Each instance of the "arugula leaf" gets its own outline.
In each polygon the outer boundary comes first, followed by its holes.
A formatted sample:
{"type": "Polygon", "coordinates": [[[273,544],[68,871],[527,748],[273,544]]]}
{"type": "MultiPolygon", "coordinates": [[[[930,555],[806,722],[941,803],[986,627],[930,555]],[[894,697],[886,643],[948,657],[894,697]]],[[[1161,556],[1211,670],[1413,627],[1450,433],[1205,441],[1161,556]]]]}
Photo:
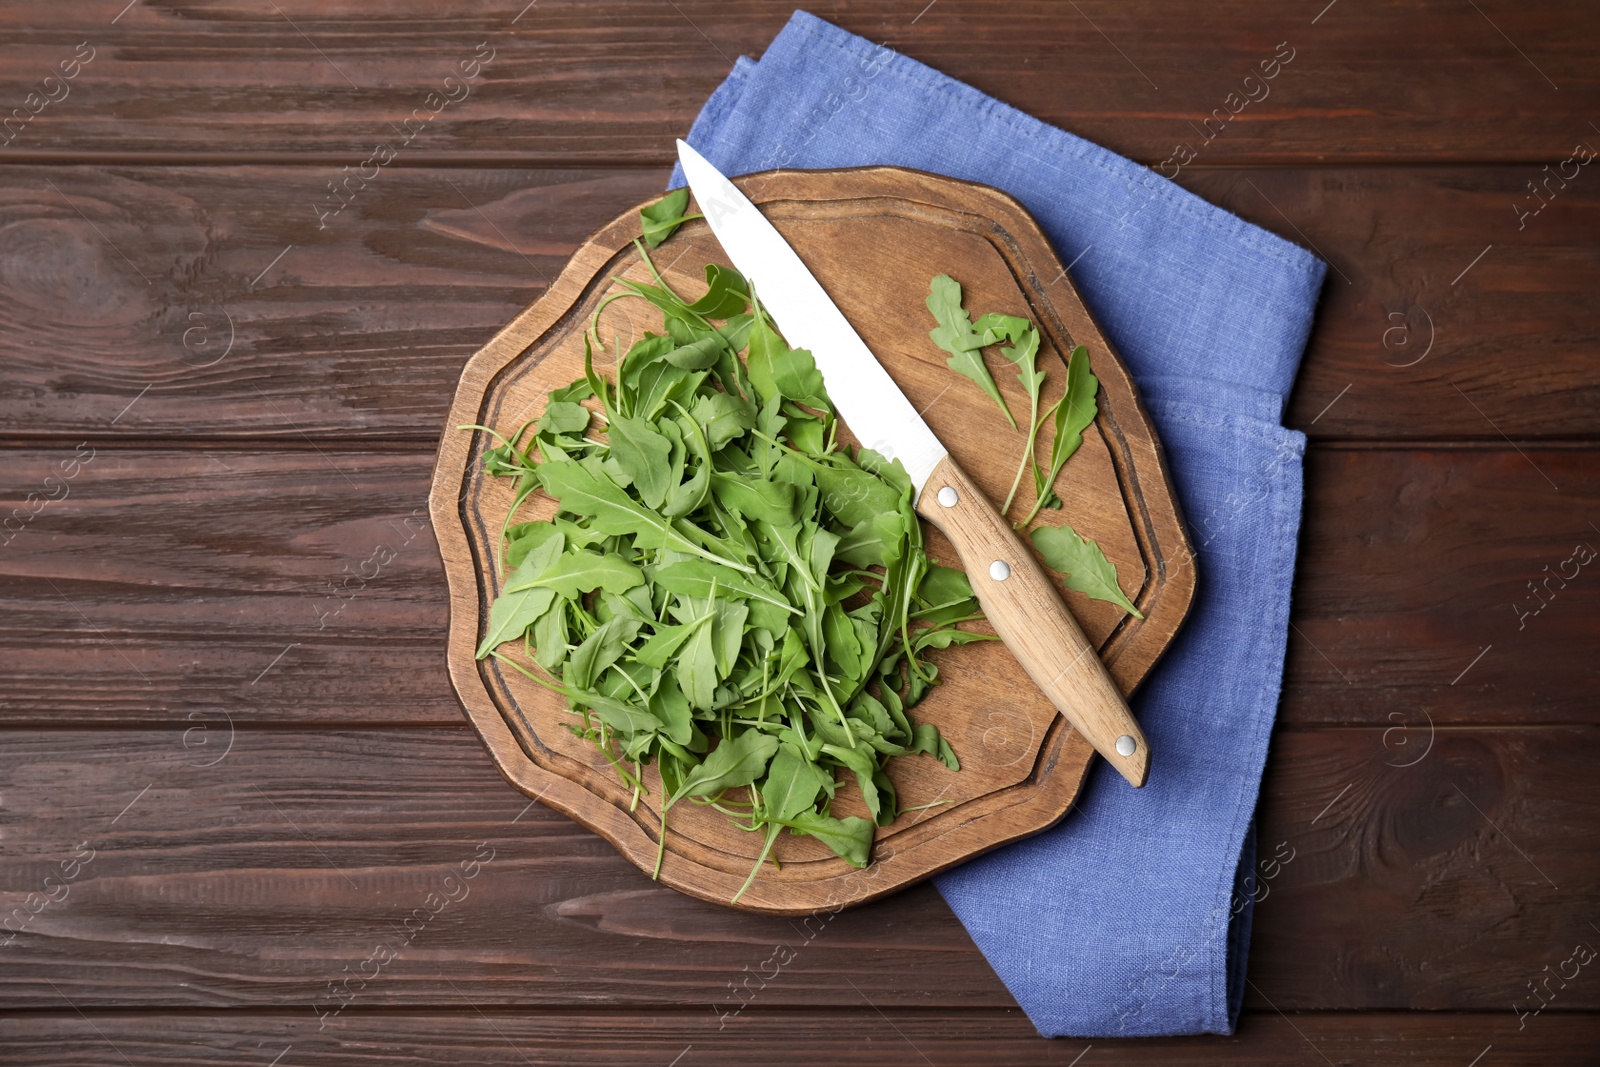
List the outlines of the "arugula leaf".
{"type": "Polygon", "coordinates": [[[552,590],[569,600],[577,597],[579,593],[602,589],[615,593],[623,592],[646,581],[643,572],[636,566],[616,556],[582,551],[560,556],[536,576],[521,578],[507,586],[506,593],[516,593],[543,588],[552,590]]]}
{"type": "Polygon", "coordinates": [[[1036,499],[1032,510],[1015,528],[1026,527],[1054,497],[1053,487],[1061,469],[1081,445],[1083,432],[1094,422],[1098,411],[1096,396],[1099,386],[1098,380],[1091,372],[1087,350],[1082,346],[1076,346],[1069,359],[1066,390],[1054,409],[1054,429],[1048,473],[1036,469],[1036,499]]]}
{"type": "Polygon", "coordinates": [[[712,451],[717,451],[755,427],[755,411],[748,401],[724,392],[715,392],[697,398],[691,410],[692,417],[701,427],[712,451]]]}
{"type": "MultiPolygon", "coordinates": [[[[485,635],[476,652],[476,659],[484,659],[501,643],[521,637],[534,622],[547,611],[556,594],[552,588],[527,588],[519,593],[506,593],[497,598],[492,607],[485,635]]],[[[508,586],[544,571],[562,553],[563,539],[561,532],[546,524],[536,524],[550,533],[541,538],[541,543],[533,547],[519,567],[507,578],[508,586]]]]}
{"type": "Polygon", "coordinates": [[[612,730],[625,736],[654,733],[661,724],[648,710],[639,708],[630,703],[591,691],[574,687],[565,687],[561,690],[577,707],[589,709],[612,730]]]}
{"type": "Polygon", "coordinates": [[[591,413],[579,403],[568,401],[553,401],[547,404],[544,414],[540,417],[536,431],[539,436],[557,436],[567,434],[582,434],[587,428],[591,420],[591,413]]]}
{"type": "Polygon", "coordinates": [[[1086,594],[1095,599],[1117,604],[1137,618],[1145,618],[1120,590],[1114,565],[1109,562],[1096,542],[1081,537],[1068,525],[1057,527],[1043,526],[1032,532],[1033,544],[1049,568],[1063,575],[1066,587],[1086,594]]]}
{"type": "MultiPolygon", "coordinates": [[[[689,705],[676,687],[661,687],[650,697],[649,708],[656,718],[662,722],[666,739],[676,745],[680,746],[692,744],[696,733],[689,705]]],[[[672,750],[663,745],[663,757],[672,750]]],[[[663,774],[663,786],[667,789],[667,777],[663,774]]]]}
{"type": "Polygon", "coordinates": [[[877,516],[898,511],[900,495],[879,476],[864,470],[838,453],[832,453],[826,463],[807,459],[826,507],[842,522],[852,527],[872,520],[877,516]]]}
{"type": "Polygon", "coordinates": [[[825,452],[828,424],[825,419],[814,416],[804,410],[787,404],[785,408],[786,419],[783,432],[786,440],[791,446],[801,451],[813,454],[825,452]]]}
{"type": "Polygon", "coordinates": [[[918,595],[930,605],[939,605],[968,600],[973,597],[973,590],[965,572],[935,564],[929,568],[922,578],[918,588],[918,595]]]}
{"type": "Polygon", "coordinates": [[[790,819],[773,820],[821,841],[852,866],[858,868],[865,868],[873,837],[874,825],[871,821],[855,816],[838,819],[805,810],[790,819]]]}
{"type": "Polygon", "coordinates": [[[942,649],[960,645],[999,640],[997,635],[953,629],[937,629],[923,632],[916,640],[913,646],[917,652],[929,648],[942,649]]]}
{"type": "MultiPolygon", "coordinates": [[[[744,312],[749,301],[749,285],[737,270],[717,264],[708,264],[704,270],[708,287],[706,294],[688,306],[691,310],[707,318],[728,319],[744,312]]],[[[743,348],[742,343],[734,348],[743,348]]]]}
{"type": "Polygon", "coordinates": [[[690,340],[668,352],[664,358],[670,365],[685,370],[704,370],[713,367],[719,360],[726,348],[726,342],[719,336],[713,335],[690,340]]]}
{"type": "Polygon", "coordinates": [[[1035,466],[1035,449],[1040,426],[1039,405],[1046,374],[1037,364],[1040,337],[1038,331],[1025,319],[1013,316],[990,314],[979,319],[975,326],[984,341],[991,343],[1004,339],[1012,342],[1011,347],[1002,348],[1001,353],[1016,367],[1019,380],[1029,395],[1030,411],[1026,445],[1012,484],[1001,510],[1002,514],[1009,510],[1025,470],[1035,466]]]}
{"type": "Polygon", "coordinates": [[[723,679],[730,675],[737,663],[751,611],[749,604],[737,601],[719,600],[715,603],[715,616],[713,620],[712,648],[718,678],[723,679]]]}
{"type": "Polygon", "coordinates": [[[715,701],[718,676],[713,641],[713,630],[708,624],[694,628],[687,641],[678,650],[675,674],[680,690],[692,708],[698,710],[711,710],[715,701]]]}
{"type": "Polygon", "coordinates": [[[950,354],[949,366],[973,379],[999,403],[1014,429],[1016,425],[981,361],[981,348],[1004,341],[1010,344],[1000,351],[1016,367],[1019,381],[1030,397],[1030,413],[1026,443],[1001,513],[1009,511],[1026,469],[1034,470],[1035,503],[1025,518],[1013,525],[1019,530],[1029,525],[1044,506],[1060,506],[1053,488],[1061,470],[1082,443],[1083,432],[1096,420],[1098,381],[1090,369],[1088,352],[1078,345],[1068,357],[1067,383],[1062,397],[1043,414],[1055,424],[1048,463],[1040,464],[1037,459],[1037,440],[1042,423],[1039,407],[1046,374],[1036,360],[1041,341],[1038,330],[1025,318],[997,313],[985,314],[973,323],[962,306],[960,285],[945,274],[932,279],[927,305],[940,325],[929,336],[950,354]]]}
{"type": "Polygon", "coordinates": [[[764,400],[783,398],[826,411],[832,411],[821,375],[810,352],[803,349],[791,349],[769,324],[758,305],[756,317],[749,336],[748,372],[751,382],[764,400]]]}
{"type": "Polygon", "coordinates": [[[669,459],[672,451],[670,440],[643,420],[614,414],[608,426],[611,455],[628,475],[647,507],[660,509],[671,486],[669,459]]]}
{"type": "Polygon", "coordinates": [[[613,730],[626,736],[653,733],[661,723],[647,712],[602,694],[552,681],[528,670],[496,650],[494,657],[540,685],[564,695],[574,706],[592,711],[613,730]]]}
{"type": "Polygon", "coordinates": [[[854,623],[842,605],[836,603],[829,606],[823,611],[821,625],[824,645],[829,660],[837,667],[839,673],[845,681],[852,682],[864,674],[863,651],[854,623]]]}
{"type": "Polygon", "coordinates": [[[691,559],[665,565],[654,571],[653,580],[657,586],[670,592],[708,600],[714,593],[767,602],[794,614],[800,614],[780,592],[758,577],[736,573],[703,560],[691,559]]]}
{"type": "Polygon", "coordinates": [[[909,752],[932,755],[939,759],[951,770],[959,770],[959,763],[952,749],[931,724],[918,724],[913,731],[913,741],[907,748],[909,752]]]}
{"type": "Polygon", "coordinates": [[[817,798],[832,781],[816,764],[805,758],[795,746],[781,743],[773,757],[765,780],[760,789],[762,805],[768,817],[775,820],[792,819],[813,807],[817,798]]]}
{"type": "Polygon", "coordinates": [[[529,635],[536,652],[535,661],[547,670],[553,670],[563,662],[569,650],[568,638],[568,599],[555,597],[546,612],[537,618],[529,635]]]}
{"type": "Polygon", "coordinates": [[[686,795],[700,795],[711,796],[731,788],[751,785],[764,774],[779,745],[778,737],[756,730],[748,730],[730,739],[724,739],[701,764],[688,774],[680,787],[667,801],[665,807],[669,808],[686,795]]]}
{"type": "Polygon", "coordinates": [[[962,287],[947,275],[941,274],[932,279],[926,305],[939,325],[928,335],[940,347],[951,354],[946,365],[979,385],[999,406],[1014,430],[1017,425],[983,360],[981,350],[984,344],[981,336],[976,332],[962,303],[962,287]]]}
{"type": "Polygon", "coordinates": [[[548,462],[539,469],[545,489],[560,503],[563,510],[587,518],[598,528],[611,535],[633,534],[640,548],[665,548],[697,554],[711,561],[749,573],[752,568],[709,552],[676,527],[671,521],[633,501],[614,482],[599,476],[578,462],[565,461],[554,463],[548,462]]]}
{"type": "Polygon", "coordinates": [[[593,686],[597,678],[619,659],[640,628],[640,620],[624,617],[614,617],[599,627],[570,654],[563,669],[563,682],[576,689],[587,689],[593,686]]]}
{"type": "Polygon", "coordinates": [[[683,644],[701,628],[714,618],[714,612],[708,611],[691,621],[673,625],[658,625],[654,635],[636,650],[635,657],[638,661],[656,669],[666,668],[683,644]]]}
{"type": "Polygon", "coordinates": [[[1008,340],[1014,343],[1020,340],[1024,333],[1033,328],[1031,324],[1026,318],[995,313],[987,313],[973,322],[972,327],[982,346],[986,347],[997,343],[1002,340],[1008,340]]]}
{"type": "MultiPolygon", "coordinates": [[[[560,543],[553,552],[558,555],[564,546],[565,532],[556,524],[545,522],[532,522],[516,525],[508,531],[505,548],[505,562],[515,572],[535,550],[540,548],[553,539],[559,539],[560,543]]],[[[555,555],[551,555],[538,569],[542,569],[555,555]]],[[[538,573],[536,568],[532,573],[538,573]]]]}
{"type": "Polygon", "coordinates": [[[760,807],[769,828],[762,850],[745,882],[730,902],[737,902],[753,881],[769,854],[784,820],[791,820],[810,810],[820,792],[831,785],[831,780],[821,769],[804,757],[796,746],[784,742],[780,747],[770,766],[766,779],[759,791],[760,807]]]}
{"type": "Polygon", "coordinates": [[[775,481],[757,481],[721,473],[712,475],[711,490],[718,501],[730,511],[751,520],[782,526],[789,526],[797,521],[797,494],[793,485],[775,481]]]}
{"type": "Polygon", "coordinates": [[[644,239],[651,248],[657,247],[675,232],[682,223],[702,216],[698,214],[684,214],[689,202],[690,191],[686,187],[672,191],[660,200],[640,210],[640,218],[644,239]]]}
{"type": "Polygon", "coordinates": [[[905,538],[905,520],[897,510],[875,514],[854,525],[842,538],[834,556],[858,567],[887,566],[894,558],[905,538]]]}
{"type": "Polygon", "coordinates": [[[618,378],[619,409],[625,414],[644,419],[654,419],[670,397],[680,394],[692,383],[691,376],[667,360],[667,355],[676,349],[676,342],[668,335],[659,335],[647,332],[632,345],[621,361],[618,378]]]}

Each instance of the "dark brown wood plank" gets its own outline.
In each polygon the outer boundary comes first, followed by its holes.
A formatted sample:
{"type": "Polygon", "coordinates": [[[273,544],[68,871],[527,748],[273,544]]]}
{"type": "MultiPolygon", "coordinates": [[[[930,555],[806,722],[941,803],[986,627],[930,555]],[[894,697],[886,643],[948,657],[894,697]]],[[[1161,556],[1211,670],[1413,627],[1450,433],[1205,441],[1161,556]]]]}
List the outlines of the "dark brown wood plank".
{"type": "Polygon", "coordinates": [[[1198,172],[1185,185],[1206,199],[1322,255],[1330,263],[1315,326],[1285,421],[1317,438],[1451,436],[1506,443],[1508,437],[1600,433],[1600,376],[1594,372],[1594,353],[1600,346],[1600,180],[1579,187],[1587,173],[1572,165],[1579,178],[1540,186],[1548,204],[1529,192],[1529,184],[1547,180],[1540,167],[1451,169],[1354,168],[1334,171],[1198,172]],[[1539,414],[1527,409],[1554,404],[1539,414]]]}
{"type": "Polygon", "coordinates": [[[426,502],[432,455],[331,454],[308,446],[297,452],[215,450],[164,453],[126,452],[87,445],[48,452],[8,452],[0,524],[1,597],[10,601],[0,624],[16,651],[1,655],[5,712],[51,723],[117,718],[136,705],[169,721],[202,724],[191,740],[205,744],[207,721],[460,722],[461,711],[443,670],[447,603],[439,553],[428,524],[426,502]]]}
{"type": "MultiPolygon", "coordinates": [[[[1600,582],[1588,581],[1600,548],[1600,532],[1586,517],[1600,509],[1600,462],[1589,448],[1372,449],[1313,446],[1306,465],[1306,494],[1281,718],[1291,723],[1392,722],[1396,763],[1412,758],[1429,722],[1592,722],[1600,666],[1587,651],[1600,641],[1600,582]]],[[[1226,510],[1216,520],[1191,515],[1197,529],[1226,521],[1226,510]]]]}
{"type": "Polygon", "coordinates": [[[585,235],[661,185],[660,175],[628,172],[403,171],[387,176],[320,231],[313,210],[323,181],[305,168],[88,169],[32,168],[0,172],[11,193],[4,214],[12,236],[11,253],[0,260],[12,298],[1,306],[7,344],[2,426],[15,433],[221,434],[298,443],[329,433],[436,438],[465,357],[537,295],[585,235]]]}
{"type": "MultiPolygon", "coordinates": [[[[754,1006],[859,1006],[861,989],[880,1007],[1011,1007],[1011,999],[931,886],[808,923],[739,913],[656,886],[592,834],[515,792],[496,775],[475,734],[457,730],[240,730],[226,755],[184,748],[181,730],[39,730],[9,733],[0,786],[6,799],[7,864],[0,871],[0,904],[37,909],[6,948],[0,1007],[59,1010],[63,994],[81,1008],[270,1006],[306,1012],[430,1005],[677,1005],[715,1016],[738,1007],[733,986],[753,974],[754,1006]],[[59,879],[76,851],[75,878],[59,879]]],[[[1290,1010],[1468,1009],[1509,1012],[1547,962],[1556,971],[1578,942],[1595,939],[1588,905],[1600,883],[1600,834],[1592,820],[1600,736],[1594,727],[1442,729],[1426,759],[1397,768],[1378,728],[1281,732],[1270,759],[1261,812],[1263,875],[1251,963],[1252,1005],[1290,1010]]],[[[1557,992],[1552,1010],[1600,1009],[1600,983],[1575,981],[1557,992]]],[[[1095,817],[1092,790],[1071,818],[1095,817]]]]}
{"type": "Polygon", "coordinates": [[[211,1067],[266,1063],[281,1053],[284,1067],[359,1067],[405,1063],[644,1065],[752,1063],[873,1067],[922,1067],[928,1064],[1065,1065],[1081,1054],[1085,1065],[1272,1067],[1290,1063],[1326,1063],[1370,1067],[1462,1067],[1492,1046],[1484,1067],[1541,1067],[1592,1064],[1600,1017],[1588,1014],[1547,1015],[1518,1034],[1507,1013],[1363,1014],[1248,1012],[1233,1037],[1124,1040],[1040,1039],[1018,1010],[955,1011],[860,1007],[828,1011],[754,1012],[718,1031],[715,1018],[683,1012],[604,1013],[454,1010],[404,1014],[350,1014],[318,1030],[316,1018],[299,1014],[34,1013],[0,1018],[0,1037],[7,1041],[7,1063],[19,1067],[63,1067],[92,1061],[211,1067]]]}
{"type": "MultiPolygon", "coordinates": [[[[245,722],[458,724],[462,714],[445,672],[446,590],[425,507],[432,453],[268,452],[233,447],[151,452],[89,446],[10,451],[0,472],[0,722],[226,723],[245,722]]],[[[1410,725],[1391,736],[1399,763],[1408,737],[1414,752],[1429,723],[1594,723],[1600,582],[1572,556],[1578,543],[1600,550],[1600,535],[1582,516],[1600,514],[1600,464],[1593,449],[1313,449],[1307,469],[1308,492],[1282,716],[1289,723],[1410,725]]],[[[1200,544],[1238,520],[1224,508],[1187,518],[1200,544]]]]}
{"type": "MultiPolygon", "coordinates": [[[[447,157],[552,162],[605,160],[660,163],[739,54],[759,55],[791,14],[792,0],[741,3],[557,0],[525,4],[330,8],[304,0],[272,7],[198,0],[132,7],[110,0],[92,5],[10,5],[0,16],[7,44],[0,52],[0,100],[20,111],[8,153],[300,154],[311,152],[355,165],[388,142],[408,161],[447,157]],[[444,79],[479,54],[492,57],[465,89],[444,79]],[[91,57],[65,85],[42,80],[76,55],[91,57]],[[397,126],[422,108],[409,144],[397,126]]],[[[1031,114],[1154,165],[1187,143],[1210,162],[1323,161],[1333,145],[1345,159],[1510,159],[1544,162],[1589,132],[1600,89],[1586,43],[1600,26],[1593,7],[1573,0],[1530,8],[1499,0],[1474,6],[1433,2],[1386,10],[1380,20],[1359,9],[1238,0],[1173,9],[1158,3],[1084,2],[1076,10],[1045,0],[986,6],[832,2],[812,6],[817,14],[970,83],[1031,114]]]]}
{"type": "MultiPolygon", "coordinates": [[[[665,171],[417,169],[386,173],[320,229],[313,207],[324,193],[322,172],[308,167],[20,167],[0,169],[0,218],[8,238],[0,263],[0,367],[0,437],[61,439],[108,435],[249,437],[301,443],[305,435],[434,441],[466,357],[534,299],[589,233],[660,189],[665,171]]],[[[1600,335],[1600,181],[1576,180],[1519,232],[1513,209],[1538,167],[1185,171],[1179,179],[1203,196],[1293,240],[1313,245],[1334,262],[1288,421],[1317,437],[1518,437],[1600,433],[1600,379],[1592,369],[1600,335]]]]}

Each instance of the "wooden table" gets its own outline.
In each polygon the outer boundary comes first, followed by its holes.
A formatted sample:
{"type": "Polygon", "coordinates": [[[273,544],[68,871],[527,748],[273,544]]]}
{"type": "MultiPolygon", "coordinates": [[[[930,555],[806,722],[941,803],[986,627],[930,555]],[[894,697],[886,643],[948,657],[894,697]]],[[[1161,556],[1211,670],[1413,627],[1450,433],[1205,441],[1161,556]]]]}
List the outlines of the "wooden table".
{"type": "Polygon", "coordinates": [[[1116,3],[822,2],[815,12],[1158,169],[1187,143],[1179,184],[1328,258],[1330,279],[1286,421],[1313,438],[1285,694],[1259,811],[1263,857],[1278,855],[1258,906],[1245,1013],[1236,1038],[1041,1041],[931,886],[811,925],[736,914],[656,887],[594,836],[511,790],[493,770],[444,679],[444,582],[423,507],[435,444],[461,363],[544,286],[593,227],[664,184],[672,144],[738,54],[760,54],[791,4],[655,0],[436,5],[89,0],[0,7],[0,346],[0,894],[16,936],[0,948],[0,1062],[7,1064],[707,1063],[1592,1064],[1600,1053],[1600,966],[1579,967],[1574,945],[1600,945],[1597,704],[1600,574],[1583,562],[1600,543],[1599,174],[1572,160],[1576,144],[1600,147],[1599,14],[1586,3],[1116,3]],[[1264,98],[1234,111],[1247,74],[1284,47],[1293,51],[1264,98]]]}

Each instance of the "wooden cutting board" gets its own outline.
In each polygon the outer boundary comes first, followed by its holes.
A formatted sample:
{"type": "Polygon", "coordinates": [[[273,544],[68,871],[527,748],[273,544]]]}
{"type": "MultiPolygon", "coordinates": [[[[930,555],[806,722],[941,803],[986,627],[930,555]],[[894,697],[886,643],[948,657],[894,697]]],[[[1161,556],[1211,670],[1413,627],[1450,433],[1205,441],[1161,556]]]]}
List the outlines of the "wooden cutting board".
{"type": "MultiPolygon", "coordinates": [[[[1040,523],[1066,523],[1099,542],[1143,620],[1071,591],[1065,600],[1126,693],[1134,690],[1172,639],[1193,598],[1196,572],[1156,437],[1125,368],[1084,307],[1068,275],[1030,215],[1009,196],[987,187],[894,167],[829,171],[774,171],[735,180],[800,254],[959,463],[997,503],[1007,493],[1025,441],[976,385],[945,367],[945,354],[927,338],[933,323],[924,303],[931,277],[947,272],[963,285],[969,310],[1024,315],[1039,324],[1048,404],[1064,385],[1064,358],[1077,343],[1086,346],[1101,384],[1098,419],[1057,483],[1064,508],[1042,511],[1040,523]]],[[[659,779],[646,767],[650,793],[630,812],[631,792],[593,745],[571,735],[565,700],[474,652],[504,577],[496,568],[496,540],[512,498],[512,483],[481,471],[488,435],[455,428],[478,423],[507,433],[542,411],[546,392],[582,376],[582,331],[618,276],[650,280],[631,242],[641,231],[634,207],[580,246],[553,286],[474,355],[462,374],[438,456],[429,505],[451,592],[448,670],[466,711],[502,772],[520,790],[591,828],[648,873],[657,853],[659,779]]],[[[937,725],[962,761],[957,773],[922,755],[897,758],[888,767],[904,808],[917,808],[878,832],[871,865],[856,871],[814,839],[781,835],[775,850],[782,871],[767,865],[736,906],[753,911],[798,915],[875,899],[990,849],[1047,828],[1066,815],[1094,752],[1041,695],[1004,646],[995,641],[934,652],[943,681],[911,714],[937,725]]],[[[671,811],[661,881],[686,893],[725,904],[742,884],[758,853],[761,835],[741,832],[710,808],[684,803],[671,811]]],[[[728,260],[702,220],[687,224],[652,254],[669,285],[691,299],[704,290],[704,265],[728,260]]],[[[661,313],[639,300],[620,300],[605,308],[600,335],[628,347],[645,330],[662,332],[661,313]]],[[[1013,371],[997,358],[990,367],[1013,412],[1025,415],[1029,402],[1013,371]]],[[[840,787],[834,815],[867,814],[852,781],[840,787]]],[[[539,493],[519,511],[519,521],[549,517],[553,503],[539,493]]],[[[959,565],[949,544],[929,526],[928,551],[943,563],[959,565]]],[[[595,360],[601,374],[613,377],[614,351],[595,360]]],[[[1152,750],[1151,780],[1160,778],[1163,752],[1152,750]]]]}

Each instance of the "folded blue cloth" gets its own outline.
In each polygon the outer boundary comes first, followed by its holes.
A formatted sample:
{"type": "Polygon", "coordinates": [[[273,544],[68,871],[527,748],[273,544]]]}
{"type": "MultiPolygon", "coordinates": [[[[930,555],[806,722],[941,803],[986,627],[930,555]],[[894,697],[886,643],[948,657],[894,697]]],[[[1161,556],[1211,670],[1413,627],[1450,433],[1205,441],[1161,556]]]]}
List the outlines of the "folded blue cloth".
{"type": "Polygon", "coordinates": [[[994,185],[1029,208],[1072,271],[1081,294],[1135,376],[1161,437],[1198,557],[1199,592],[1183,631],[1131,702],[1154,753],[1148,786],[1136,791],[1098,760],[1075,810],[1058,827],[939,876],[937,886],[1042,1035],[1092,1037],[1232,1033],[1242,997],[1254,882],[1253,813],[1280,689],[1301,499],[1302,436],[1279,422],[1303,350],[1326,266],[1314,256],[1199,199],[1142,166],[1038,121],[923,65],[798,11],[758,63],[742,58],[699,115],[687,139],[724,172],[894,164],[994,185]]]}

